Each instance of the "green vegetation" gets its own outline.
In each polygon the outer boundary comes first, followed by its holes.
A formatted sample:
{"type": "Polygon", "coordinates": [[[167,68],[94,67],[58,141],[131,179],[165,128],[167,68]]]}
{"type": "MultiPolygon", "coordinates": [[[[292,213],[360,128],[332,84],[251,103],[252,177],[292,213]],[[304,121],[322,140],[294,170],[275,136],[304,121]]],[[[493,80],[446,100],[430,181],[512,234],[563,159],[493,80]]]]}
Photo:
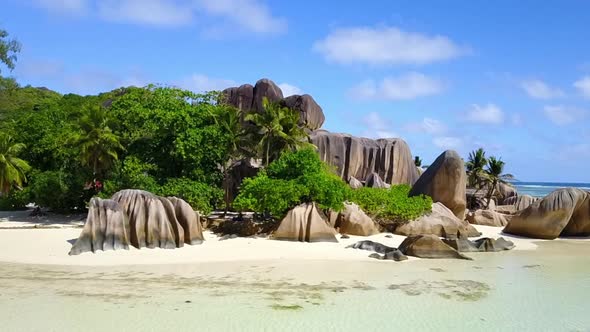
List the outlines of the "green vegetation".
{"type": "Polygon", "coordinates": [[[8,135],[0,133],[0,196],[9,193],[14,186],[20,189],[27,180],[25,173],[31,169],[27,162],[17,157],[24,150],[25,145],[21,143],[16,143],[12,137],[8,135]]]}
{"type": "Polygon", "coordinates": [[[8,39],[9,35],[7,31],[0,29],[0,62],[4,63],[12,71],[15,67],[15,63],[17,60],[16,54],[20,52],[21,46],[19,42],[13,39],[8,39]]]}
{"type": "Polygon", "coordinates": [[[493,156],[487,157],[485,152],[481,147],[479,149],[471,152],[466,163],[466,169],[468,177],[468,186],[476,189],[474,196],[481,190],[486,190],[486,209],[489,207],[491,200],[499,184],[509,184],[508,180],[513,180],[514,176],[510,174],[503,174],[505,163],[499,158],[493,156]]]}
{"type": "Polygon", "coordinates": [[[352,191],[350,200],[358,205],[369,215],[376,221],[383,224],[395,224],[404,223],[410,220],[416,219],[426,213],[431,211],[432,201],[430,197],[423,195],[411,197],[408,196],[411,188],[409,185],[395,185],[389,189],[373,188],[363,187],[352,191]]]}
{"type": "Polygon", "coordinates": [[[414,160],[415,166],[420,167],[422,166],[422,160],[419,156],[415,156],[414,160]]]}
{"type": "Polygon", "coordinates": [[[490,203],[495,190],[500,182],[506,184],[508,180],[514,179],[514,176],[510,174],[503,174],[504,170],[505,162],[498,158],[494,157],[490,157],[488,160],[488,164],[485,171],[488,188],[487,198],[486,209],[489,208],[490,203]]]}
{"type": "Polygon", "coordinates": [[[471,152],[468,157],[468,161],[465,163],[468,177],[468,186],[474,188],[479,189],[484,183],[485,176],[484,169],[487,164],[487,160],[485,152],[482,148],[480,148],[471,152]]]}
{"type": "Polygon", "coordinates": [[[269,213],[279,219],[290,209],[302,203],[316,202],[320,208],[325,209],[341,210],[344,202],[348,197],[350,190],[346,183],[333,173],[319,158],[316,152],[310,148],[306,148],[293,152],[285,152],[276,160],[271,163],[266,170],[261,171],[256,177],[244,180],[240,193],[234,202],[234,207],[241,210],[250,210],[260,213],[269,213]]]}

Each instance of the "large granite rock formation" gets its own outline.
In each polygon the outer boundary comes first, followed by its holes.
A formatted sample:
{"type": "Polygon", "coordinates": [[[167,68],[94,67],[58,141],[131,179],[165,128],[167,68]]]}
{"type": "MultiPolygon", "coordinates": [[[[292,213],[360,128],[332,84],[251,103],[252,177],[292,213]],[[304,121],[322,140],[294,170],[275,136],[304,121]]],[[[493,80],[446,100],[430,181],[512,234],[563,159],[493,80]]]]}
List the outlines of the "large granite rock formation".
{"type": "Polygon", "coordinates": [[[432,197],[433,201],[442,203],[447,207],[461,220],[465,219],[466,201],[466,173],[463,161],[457,152],[451,150],[447,150],[438,157],[435,161],[422,175],[414,185],[410,192],[410,196],[414,196],[424,194],[432,197]]]}
{"type": "Polygon", "coordinates": [[[471,258],[463,255],[453,248],[445,243],[438,237],[434,235],[417,235],[408,237],[400,244],[399,249],[405,255],[423,258],[453,258],[470,260],[471,258]]]}
{"type": "Polygon", "coordinates": [[[378,226],[365,212],[361,210],[359,206],[353,203],[346,203],[344,209],[339,213],[335,224],[336,228],[339,228],[339,233],[344,234],[366,236],[377,234],[380,232],[378,226]]]}
{"type": "Polygon", "coordinates": [[[458,218],[445,206],[441,203],[434,203],[432,206],[432,212],[417,219],[401,225],[397,226],[393,233],[406,236],[423,235],[434,235],[440,237],[452,238],[463,237],[475,237],[481,235],[476,229],[467,222],[458,218]]]}
{"type": "Polygon", "coordinates": [[[131,240],[131,244],[138,248],[148,247],[149,248],[157,248],[172,249],[183,246],[184,242],[184,231],[176,218],[175,209],[171,202],[167,199],[142,190],[123,190],[113,195],[112,199],[120,205],[128,216],[130,220],[131,240]]]}
{"type": "Polygon", "coordinates": [[[538,200],[540,199],[529,195],[522,195],[520,196],[513,196],[509,197],[503,201],[503,205],[511,205],[515,207],[516,211],[524,210],[525,209],[538,200]]]}
{"type": "Polygon", "coordinates": [[[90,204],[88,217],[82,233],[72,248],[70,255],[74,255],[89,251],[116,249],[128,249],[129,244],[139,249],[145,247],[171,249],[184,246],[182,244],[200,244],[204,239],[198,214],[184,201],[178,198],[164,198],[142,190],[124,190],[117,193],[109,200],[93,199],[90,204]]]}
{"type": "Polygon", "coordinates": [[[255,86],[248,84],[237,87],[233,87],[223,90],[227,103],[247,113],[252,112],[264,113],[263,100],[265,97],[271,102],[275,102],[299,112],[300,116],[300,124],[311,130],[315,130],[321,128],[325,120],[322,108],[316,102],[311,95],[294,95],[284,98],[281,89],[272,81],[268,79],[260,79],[255,86]]]}
{"type": "Polygon", "coordinates": [[[130,229],[129,220],[127,215],[119,204],[112,200],[105,200],[98,198],[92,198],[89,204],[89,210],[87,220],[79,237],[70,250],[69,255],[77,255],[86,252],[94,252],[98,250],[106,250],[129,249],[130,239],[130,229]]]}
{"type": "Polygon", "coordinates": [[[534,238],[549,239],[554,239],[560,236],[586,236],[590,235],[590,193],[576,188],[566,188],[554,191],[541,200],[535,202],[527,208],[518,212],[512,219],[504,229],[504,232],[512,234],[534,238]]]}
{"type": "Polygon", "coordinates": [[[348,134],[334,133],[322,130],[317,130],[312,133],[310,137],[313,144],[317,146],[320,157],[323,161],[335,166],[337,174],[345,181],[353,177],[362,181],[367,181],[372,173],[376,173],[386,184],[407,184],[412,185],[419,177],[409,148],[406,142],[401,139],[372,139],[352,136],[348,134]]]}
{"type": "Polygon", "coordinates": [[[476,210],[478,211],[467,213],[467,221],[471,224],[483,225],[488,226],[501,227],[506,226],[513,216],[501,213],[491,210],[476,210]]]}
{"type": "Polygon", "coordinates": [[[290,210],[281,222],[277,229],[272,236],[273,239],[280,240],[307,242],[338,242],[335,235],[336,231],[323,219],[314,203],[309,204],[302,204],[290,210]]]}

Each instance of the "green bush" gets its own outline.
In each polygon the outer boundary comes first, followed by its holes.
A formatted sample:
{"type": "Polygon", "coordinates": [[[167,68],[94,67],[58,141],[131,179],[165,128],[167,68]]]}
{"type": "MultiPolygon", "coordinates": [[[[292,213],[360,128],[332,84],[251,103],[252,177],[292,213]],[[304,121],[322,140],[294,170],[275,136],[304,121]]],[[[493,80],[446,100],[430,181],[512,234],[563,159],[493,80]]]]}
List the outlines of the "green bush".
{"type": "Polygon", "coordinates": [[[159,186],[156,180],[149,172],[154,170],[155,166],[151,164],[143,162],[136,157],[131,156],[122,161],[117,162],[109,179],[105,181],[103,190],[99,196],[103,198],[110,198],[115,193],[124,189],[139,189],[154,192],[158,190],[159,186]]]}
{"type": "Polygon", "coordinates": [[[30,188],[27,187],[22,190],[14,190],[10,191],[7,195],[0,197],[0,210],[21,210],[26,209],[26,205],[32,202],[30,188]]]}
{"type": "Polygon", "coordinates": [[[301,203],[316,202],[320,208],[325,209],[341,210],[349,194],[350,190],[347,184],[329,170],[328,166],[322,162],[316,152],[311,149],[305,149],[294,152],[287,152],[269,165],[266,171],[260,172],[256,177],[244,180],[241,187],[240,193],[232,205],[239,210],[250,210],[259,213],[270,212],[275,218],[280,218],[290,209],[301,203]]]}
{"type": "Polygon", "coordinates": [[[423,195],[411,197],[408,196],[411,186],[403,184],[393,186],[389,189],[373,188],[364,187],[352,191],[350,201],[355,203],[376,221],[386,224],[391,223],[404,223],[417,218],[426,213],[431,211],[432,201],[430,197],[423,195]]]}
{"type": "Polygon", "coordinates": [[[35,173],[31,176],[30,183],[30,188],[33,200],[39,206],[48,208],[54,211],[63,212],[78,209],[84,209],[87,202],[93,193],[91,190],[84,190],[85,184],[82,177],[66,173],[62,171],[47,171],[35,173]]]}
{"type": "Polygon", "coordinates": [[[185,200],[192,208],[201,212],[201,213],[208,214],[219,205],[223,197],[223,192],[220,188],[212,187],[203,183],[184,178],[174,178],[168,180],[165,184],[156,190],[155,193],[161,196],[174,196],[185,200]]]}

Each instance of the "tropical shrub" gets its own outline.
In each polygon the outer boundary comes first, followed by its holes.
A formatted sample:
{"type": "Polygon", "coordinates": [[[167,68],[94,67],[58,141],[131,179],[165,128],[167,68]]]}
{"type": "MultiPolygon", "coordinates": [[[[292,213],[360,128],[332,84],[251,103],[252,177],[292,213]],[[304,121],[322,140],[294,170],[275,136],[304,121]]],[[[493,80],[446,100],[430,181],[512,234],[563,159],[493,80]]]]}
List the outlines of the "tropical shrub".
{"type": "Polygon", "coordinates": [[[358,205],[369,215],[375,220],[383,224],[394,223],[404,223],[417,218],[426,213],[431,211],[432,201],[430,197],[423,195],[411,197],[408,196],[411,186],[403,184],[393,186],[389,189],[363,187],[352,191],[350,200],[358,205]]]}
{"type": "Polygon", "coordinates": [[[84,209],[87,202],[94,193],[89,190],[85,190],[85,184],[83,178],[74,174],[68,174],[62,171],[46,171],[34,173],[31,177],[30,188],[33,200],[39,206],[48,208],[54,211],[61,212],[77,209],[84,209]]]}
{"type": "Polygon", "coordinates": [[[0,196],[0,210],[19,210],[26,209],[26,205],[32,202],[30,188],[27,187],[22,190],[13,190],[4,196],[0,196]]]}
{"type": "Polygon", "coordinates": [[[197,181],[191,180],[187,178],[174,178],[168,180],[165,184],[155,191],[156,194],[167,197],[174,196],[185,200],[192,208],[201,212],[201,213],[208,214],[219,205],[222,200],[223,194],[222,190],[197,181]]]}
{"type": "Polygon", "coordinates": [[[312,149],[304,149],[294,152],[287,152],[283,154],[269,165],[267,170],[260,172],[256,177],[244,180],[241,187],[240,193],[233,204],[234,208],[241,210],[251,210],[261,214],[267,212],[279,219],[290,209],[301,203],[316,202],[320,208],[325,209],[341,210],[348,196],[350,189],[340,178],[331,172],[327,165],[322,162],[316,152],[312,149]]]}

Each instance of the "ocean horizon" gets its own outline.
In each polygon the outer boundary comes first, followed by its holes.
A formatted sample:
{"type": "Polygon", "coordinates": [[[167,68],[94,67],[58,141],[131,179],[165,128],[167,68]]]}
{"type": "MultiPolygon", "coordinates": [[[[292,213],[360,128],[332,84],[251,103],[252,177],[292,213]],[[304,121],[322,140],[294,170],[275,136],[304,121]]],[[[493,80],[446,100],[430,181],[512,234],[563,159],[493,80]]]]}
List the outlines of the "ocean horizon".
{"type": "Polygon", "coordinates": [[[513,186],[516,188],[519,195],[530,195],[534,197],[544,197],[550,193],[558,189],[571,187],[580,189],[590,191],[590,183],[580,183],[558,182],[532,182],[520,181],[518,182],[512,182],[513,186]]]}

